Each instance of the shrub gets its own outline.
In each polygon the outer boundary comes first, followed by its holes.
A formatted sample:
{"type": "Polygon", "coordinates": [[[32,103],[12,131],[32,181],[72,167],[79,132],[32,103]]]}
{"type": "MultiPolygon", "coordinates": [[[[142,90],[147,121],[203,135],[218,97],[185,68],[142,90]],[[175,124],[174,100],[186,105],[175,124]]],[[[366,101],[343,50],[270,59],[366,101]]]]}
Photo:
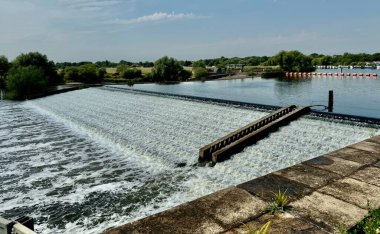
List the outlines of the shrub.
{"type": "Polygon", "coordinates": [[[165,56],[161,58],[156,61],[152,70],[152,77],[154,81],[179,81],[188,79],[191,75],[191,72],[184,70],[182,66],[176,59],[165,56]]]}
{"type": "Polygon", "coordinates": [[[87,64],[79,66],[78,71],[78,79],[81,82],[90,84],[95,83],[99,83],[103,80],[104,76],[104,73],[102,74],[99,73],[99,69],[96,65],[92,64],[87,64]]]}
{"type": "Polygon", "coordinates": [[[38,68],[40,68],[44,74],[44,75],[48,80],[48,84],[51,85],[56,85],[63,82],[64,81],[60,79],[62,78],[57,74],[54,62],[53,61],[49,61],[46,55],[42,55],[41,53],[37,52],[29,52],[29,53],[18,55],[12,63],[12,67],[25,67],[32,66],[38,68]]]}
{"type": "Polygon", "coordinates": [[[142,76],[142,71],[139,69],[133,68],[130,68],[123,70],[120,74],[122,78],[127,79],[141,78],[142,76]]]}
{"type": "Polygon", "coordinates": [[[22,99],[27,98],[31,95],[40,93],[46,90],[48,84],[48,80],[42,68],[31,66],[25,67],[15,67],[10,69],[8,77],[6,81],[6,85],[8,92],[9,98],[14,99],[22,99]]]}
{"type": "Polygon", "coordinates": [[[65,67],[62,72],[64,80],[69,81],[79,81],[79,71],[78,67],[70,66],[69,67],[65,67]]]}
{"type": "Polygon", "coordinates": [[[194,67],[193,74],[194,78],[198,79],[207,77],[208,76],[208,72],[206,68],[202,67],[196,67],[195,69],[194,67]]]}

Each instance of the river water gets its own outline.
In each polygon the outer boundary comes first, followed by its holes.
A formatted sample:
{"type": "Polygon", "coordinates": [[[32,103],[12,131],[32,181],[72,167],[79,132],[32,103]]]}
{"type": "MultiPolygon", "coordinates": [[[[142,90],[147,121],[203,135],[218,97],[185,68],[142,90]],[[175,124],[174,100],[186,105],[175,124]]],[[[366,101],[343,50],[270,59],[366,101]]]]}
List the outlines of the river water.
{"type": "MultiPolygon", "coordinates": [[[[334,90],[334,112],[338,113],[376,118],[380,118],[380,78],[351,76],[342,78],[333,76],[317,76],[312,78],[273,79],[251,78],[224,80],[217,80],[202,82],[184,82],[176,84],[167,85],[157,84],[137,84],[132,87],[133,89],[204,97],[230,100],[260,104],[283,106],[292,104],[301,105],[328,105],[328,90],[334,90]]],[[[343,70],[344,73],[378,73],[380,76],[380,70],[363,70],[343,70]]],[[[320,70],[316,72],[331,73],[340,73],[340,70],[320,70]]]]}
{"type": "Polygon", "coordinates": [[[30,215],[36,219],[36,228],[39,233],[98,233],[107,228],[126,223],[147,216],[227,187],[238,184],[273,171],[301,162],[380,133],[379,129],[369,126],[358,126],[350,124],[306,118],[301,118],[228,160],[213,167],[202,167],[197,165],[198,149],[221,136],[267,114],[266,112],[245,108],[133,93],[115,91],[105,88],[89,88],[25,102],[0,105],[0,215],[10,219],[23,215],[30,215]]]}

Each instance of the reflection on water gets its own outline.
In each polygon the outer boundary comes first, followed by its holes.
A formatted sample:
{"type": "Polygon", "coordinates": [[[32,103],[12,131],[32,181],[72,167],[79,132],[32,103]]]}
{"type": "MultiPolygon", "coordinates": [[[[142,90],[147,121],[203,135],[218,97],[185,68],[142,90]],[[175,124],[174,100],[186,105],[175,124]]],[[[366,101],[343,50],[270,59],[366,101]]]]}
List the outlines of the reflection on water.
{"type": "MultiPolygon", "coordinates": [[[[214,168],[197,166],[198,148],[268,113],[248,109],[124,92],[118,92],[96,88],[91,88],[47,97],[22,103],[0,107],[0,179],[1,183],[0,196],[0,216],[11,218],[24,214],[30,215],[36,219],[36,225],[38,233],[99,233],[106,228],[125,223],[147,216],[210,193],[297,163],[367,138],[379,132],[378,129],[348,125],[337,122],[329,122],[313,119],[302,118],[281,129],[255,145],[247,148],[227,161],[217,164],[214,168]]],[[[241,81],[227,81],[232,83],[241,84],[241,81]]]]}

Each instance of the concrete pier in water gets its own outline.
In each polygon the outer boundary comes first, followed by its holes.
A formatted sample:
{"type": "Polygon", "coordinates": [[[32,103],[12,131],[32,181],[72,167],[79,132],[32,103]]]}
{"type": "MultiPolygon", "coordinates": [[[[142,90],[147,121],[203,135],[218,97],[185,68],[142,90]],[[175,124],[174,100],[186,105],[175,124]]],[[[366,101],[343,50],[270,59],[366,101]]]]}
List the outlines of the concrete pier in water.
{"type": "Polygon", "coordinates": [[[271,132],[288,123],[293,120],[310,111],[310,107],[298,107],[293,105],[280,109],[266,116],[231,133],[199,149],[199,162],[208,161],[212,161],[214,164],[227,159],[232,155],[239,152],[248,146],[267,136],[271,132]]]}

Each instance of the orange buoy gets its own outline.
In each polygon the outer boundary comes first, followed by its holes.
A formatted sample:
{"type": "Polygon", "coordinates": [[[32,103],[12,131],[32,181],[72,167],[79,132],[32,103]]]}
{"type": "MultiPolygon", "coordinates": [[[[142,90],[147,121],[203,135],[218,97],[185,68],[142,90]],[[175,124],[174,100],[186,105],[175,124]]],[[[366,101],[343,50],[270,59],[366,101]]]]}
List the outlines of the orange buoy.
{"type": "Polygon", "coordinates": [[[329,76],[332,76],[332,73],[328,73],[329,76]]]}
{"type": "Polygon", "coordinates": [[[327,73],[323,73],[323,76],[327,76],[327,73]]]}
{"type": "Polygon", "coordinates": [[[357,73],[354,73],[351,75],[356,76],[357,76],[357,73]]]}
{"type": "Polygon", "coordinates": [[[318,76],[321,76],[322,74],[323,73],[318,73],[318,76]]]}
{"type": "Polygon", "coordinates": [[[338,73],[334,73],[334,76],[338,76],[338,73]]]}
{"type": "Polygon", "coordinates": [[[370,77],[372,75],[370,73],[366,73],[366,77],[370,77]]]}
{"type": "Polygon", "coordinates": [[[363,76],[363,73],[359,73],[359,76],[363,76]]]}
{"type": "Polygon", "coordinates": [[[373,77],[377,77],[377,73],[375,73],[374,72],[373,77]]]}
{"type": "Polygon", "coordinates": [[[350,76],[352,74],[348,73],[347,72],[346,76],[350,76]]]}
{"type": "Polygon", "coordinates": [[[318,74],[314,72],[313,75],[314,76],[316,76],[318,74]]]}

